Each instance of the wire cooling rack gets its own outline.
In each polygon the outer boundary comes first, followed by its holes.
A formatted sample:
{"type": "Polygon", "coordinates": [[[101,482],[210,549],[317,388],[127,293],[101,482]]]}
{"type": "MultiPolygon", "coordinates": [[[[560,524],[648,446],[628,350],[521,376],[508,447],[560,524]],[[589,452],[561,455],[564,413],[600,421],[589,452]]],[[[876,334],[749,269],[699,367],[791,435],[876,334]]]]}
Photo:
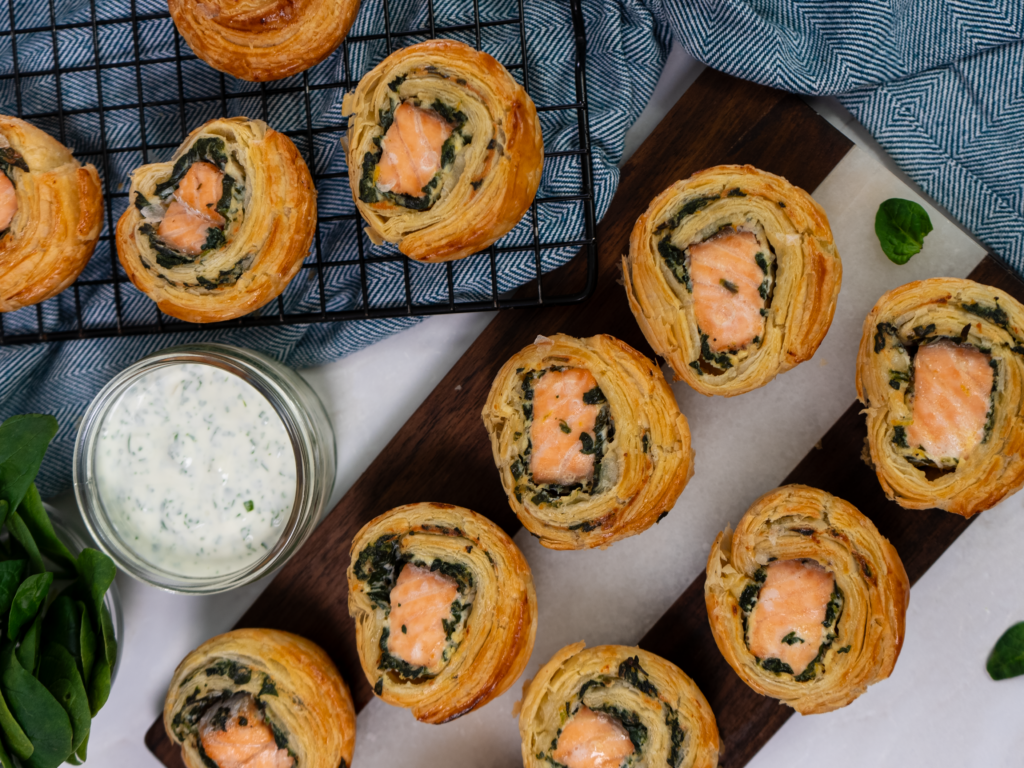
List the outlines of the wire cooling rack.
{"type": "Polygon", "coordinates": [[[91,261],[75,283],[56,298],[0,316],[0,345],[87,338],[467,312],[580,302],[592,292],[596,274],[594,189],[585,74],[586,43],[581,0],[569,0],[572,29],[551,30],[551,35],[572,35],[575,61],[564,62],[566,99],[549,100],[531,90],[530,66],[555,66],[529,47],[523,0],[459,0],[374,0],[383,12],[383,29],[361,34],[359,19],[338,51],[316,67],[285,80],[254,85],[214,71],[196,57],[175,30],[163,0],[0,0],[0,47],[9,46],[11,62],[0,76],[0,96],[16,113],[72,147],[81,163],[94,163],[102,177],[105,199],[105,224],[91,261]],[[540,194],[517,227],[489,249],[462,261],[427,265],[409,261],[392,246],[374,246],[363,231],[363,222],[352,204],[343,152],[337,148],[347,122],[340,114],[341,96],[391,51],[434,37],[457,39],[494,54],[533,97],[542,121],[572,115],[573,147],[545,152],[545,175],[560,162],[574,164],[578,189],[555,185],[556,194],[540,194]],[[132,285],[118,262],[113,242],[114,224],[128,204],[129,173],[138,165],[167,160],[191,129],[216,116],[259,117],[294,141],[308,164],[318,191],[318,224],[313,250],[285,293],[260,311],[226,323],[195,325],[164,315],[132,285]],[[586,260],[586,277],[576,292],[557,295],[544,291],[543,274],[574,257],[586,260]],[[544,238],[539,221],[559,221],[557,238],[544,238]]]}

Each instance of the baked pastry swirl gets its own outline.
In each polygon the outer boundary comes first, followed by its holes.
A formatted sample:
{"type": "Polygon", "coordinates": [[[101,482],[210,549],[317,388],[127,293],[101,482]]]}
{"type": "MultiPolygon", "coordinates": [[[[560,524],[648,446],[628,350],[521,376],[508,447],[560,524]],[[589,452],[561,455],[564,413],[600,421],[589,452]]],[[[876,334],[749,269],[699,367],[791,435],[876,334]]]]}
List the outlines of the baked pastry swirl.
{"type": "Polygon", "coordinates": [[[671,509],[694,471],[689,428],[661,371],[652,361],[616,338],[603,334],[582,340],[560,334],[541,338],[512,357],[497,374],[481,416],[491,439],[493,456],[510,504],[524,526],[550,549],[576,549],[607,546],[620,539],[645,531],[671,509]]]}
{"type": "Polygon", "coordinates": [[[260,121],[241,117],[213,120],[191,132],[170,162],[145,165],[133,171],[129,206],[118,222],[116,242],[119,259],[131,281],[157,303],[162,311],[183,321],[203,323],[232,319],[252,312],[278,296],[298,271],[311,246],[316,227],[316,195],[308,168],[292,141],[260,121]]]}
{"type": "Polygon", "coordinates": [[[68,149],[55,139],[27,122],[14,117],[0,116],[0,312],[7,312],[38,303],[59,293],[72,284],[85,267],[95,247],[102,225],[103,201],[98,173],[93,165],[81,166],[68,149]]]}
{"type": "Polygon", "coordinates": [[[244,80],[257,82],[283,79],[308,69],[328,57],[341,43],[350,28],[359,8],[359,0],[201,0],[168,0],[170,14],[179,32],[197,56],[213,68],[244,80]]]}
{"type": "Polygon", "coordinates": [[[353,540],[348,571],[349,611],[356,623],[357,647],[362,667],[376,694],[389,704],[408,708],[419,721],[442,724],[478,708],[506,691],[521,674],[533,649],[537,617],[536,598],[530,568],[511,538],[487,518],[464,508],[446,504],[420,503],[394,508],[365,525],[353,540]]]}
{"type": "Polygon", "coordinates": [[[678,182],[657,196],[633,227],[628,255],[623,257],[623,276],[630,307],[651,347],[671,364],[676,376],[703,394],[733,396],[754,390],[813,356],[830,327],[841,282],[842,268],[825,212],[809,195],[784,179],[749,166],[727,165],[706,169],[678,182]]]}
{"type": "Polygon", "coordinates": [[[857,392],[867,412],[868,443],[874,468],[887,497],[910,509],[938,508],[968,517],[989,508],[1024,485],[1024,307],[1005,292],[964,279],[936,278],[906,284],[882,296],[865,320],[857,363],[857,392]]]}
{"type": "Polygon", "coordinates": [[[430,40],[394,52],[363,78],[354,92],[344,96],[343,114],[349,117],[346,147],[351,189],[372,241],[396,243],[403,254],[419,262],[441,262],[464,258],[491,245],[516,225],[532,203],[540,183],[543,160],[543,142],[536,107],[524,90],[494,57],[452,40],[430,40]]]}
{"type": "Polygon", "coordinates": [[[597,765],[640,766],[669,766],[673,768],[715,768],[718,762],[719,736],[713,711],[695,683],[674,664],[638,648],[613,645],[599,646],[584,650],[585,643],[579,642],[559,650],[525,687],[519,720],[524,768],[548,768],[552,765],[579,768],[597,765]],[[603,759],[595,763],[594,754],[600,754],[603,759]]]}
{"type": "Polygon", "coordinates": [[[726,661],[754,691],[780,700],[802,714],[823,713],[846,706],[873,684],[890,676],[902,647],[910,584],[897,552],[868,519],[851,504],[822,491],[802,485],[788,485],[769,492],[755,502],[732,532],[728,528],[717,536],[708,559],[705,597],[712,634],[726,661]]]}
{"type": "Polygon", "coordinates": [[[328,655],[314,643],[293,634],[269,629],[238,629],[208,640],[181,661],[170,683],[163,710],[164,727],[171,741],[180,745],[186,768],[209,768],[213,766],[256,765],[278,768],[336,768],[351,765],[356,730],[355,711],[349,690],[328,655]]]}

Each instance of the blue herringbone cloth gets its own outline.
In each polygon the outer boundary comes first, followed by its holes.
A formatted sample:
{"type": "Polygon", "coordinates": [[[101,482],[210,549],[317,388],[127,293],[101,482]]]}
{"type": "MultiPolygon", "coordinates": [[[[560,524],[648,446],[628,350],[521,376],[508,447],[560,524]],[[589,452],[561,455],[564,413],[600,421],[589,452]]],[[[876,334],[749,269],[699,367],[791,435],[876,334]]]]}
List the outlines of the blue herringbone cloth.
{"type": "MultiPolygon", "coordinates": [[[[604,214],[615,187],[624,133],[646,103],[664,61],[669,27],[688,51],[712,67],[743,78],[802,93],[836,94],[917,182],[1014,267],[1024,272],[1024,2],[1011,0],[583,0],[587,24],[590,119],[593,132],[597,213],[604,214]]],[[[51,493],[67,486],[75,421],[98,388],[129,363],[155,349],[192,339],[214,339],[258,348],[299,367],[336,359],[410,325],[415,318],[337,324],[64,343],[0,349],[0,417],[27,411],[55,412],[63,425],[42,474],[43,490],[51,493]]],[[[571,101],[572,38],[565,0],[525,0],[532,94],[539,104],[571,101]]],[[[176,104],[159,121],[128,110],[114,115],[106,133],[127,146],[139,143],[140,122],[151,145],[181,135],[176,104]]],[[[547,162],[541,195],[571,194],[579,188],[579,168],[571,157],[547,162]]],[[[137,102],[144,76],[127,67],[103,83],[105,101],[137,102]]],[[[543,113],[547,149],[574,149],[574,114],[543,113]]],[[[145,57],[173,56],[175,37],[156,20],[139,23],[145,57]]],[[[23,78],[21,108],[26,112],[54,111],[54,83],[23,78]]],[[[359,297],[358,273],[338,273],[327,287],[331,310],[357,305],[359,297]]],[[[186,116],[189,128],[228,110],[233,114],[261,108],[257,92],[223,107],[195,105],[186,116]]],[[[489,271],[467,259],[455,277],[461,296],[487,295],[489,271]]],[[[17,37],[20,63],[35,54],[39,70],[53,65],[48,33],[17,37]]],[[[49,6],[39,0],[6,0],[14,3],[19,28],[49,25],[49,6]]],[[[73,115],[64,121],[68,144],[93,153],[97,126],[73,115]]],[[[318,134],[311,149],[320,168],[343,171],[335,135],[318,134]]],[[[558,240],[580,216],[569,204],[539,223],[544,240],[558,240]]],[[[92,41],[70,37],[59,46],[62,66],[89,67],[92,41]]],[[[352,211],[346,184],[319,191],[321,216],[352,211]]],[[[383,25],[380,0],[366,1],[350,36],[379,33],[383,25]]],[[[370,290],[385,296],[403,294],[394,265],[382,265],[370,274],[370,290]]],[[[101,47],[111,60],[131,58],[131,32],[112,27],[101,47]]],[[[422,22],[426,0],[391,1],[392,25],[422,22]]],[[[500,289],[511,289],[531,276],[531,265],[511,259],[500,267],[500,289]]],[[[310,104],[317,125],[337,123],[338,98],[318,97],[314,90],[310,104]]],[[[89,0],[54,0],[59,22],[88,19],[89,0]]],[[[354,247],[349,228],[327,232],[324,245],[328,254],[344,254],[354,247]]],[[[469,2],[434,0],[435,13],[455,24],[463,17],[469,2]]],[[[113,298],[100,292],[84,293],[86,317],[103,317],[113,298]]],[[[293,285],[286,294],[289,311],[311,306],[315,295],[308,286],[293,285]]],[[[183,74],[186,86],[200,90],[215,74],[197,62],[183,74]]],[[[495,20],[517,6],[512,0],[481,0],[481,14],[495,20]]],[[[122,293],[126,314],[137,317],[152,309],[129,287],[122,293]]],[[[82,101],[62,108],[86,107],[97,95],[85,76],[69,93],[82,101]]],[[[358,48],[353,68],[362,71],[384,55],[379,47],[358,48]]],[[[13,114],[17,106],[11,79],[0,81],[0,110],[13,114]]],[[[96,0],[100,14],[126,15],[131,0],[96,0]]],[[[142,158],[116,155],[111,164],[122,179],[142,158]]],[[[446,287],[420,276],[418,297],[441,296],[446,287]]],[[[287,127],[297,116],[285,104],[277,105],[271,124],[287,127]]],[[[140,19],[163,10],[163,0],[136,0],[140,19]]],[[[0,39],[0,76],[11,68],[10,36],[0,39]]],[[[488,43],[501,60],[517,41],[497,38],[488,43]]],[[[514,229],[507,242],[518,245],[528,233],[514,229]]],[[[57,136],[61,126],[36,121],[57,136]]],[[[573,255],[569,248],[547,268],[573,255]]],[[[46,322],[59,325],[63,316],[58,312],[46,322]]],[[[74,312],[63,296],[62,312],[74,312]]],[[[166,83],[177,85],[170,71],[166,83]]]]}

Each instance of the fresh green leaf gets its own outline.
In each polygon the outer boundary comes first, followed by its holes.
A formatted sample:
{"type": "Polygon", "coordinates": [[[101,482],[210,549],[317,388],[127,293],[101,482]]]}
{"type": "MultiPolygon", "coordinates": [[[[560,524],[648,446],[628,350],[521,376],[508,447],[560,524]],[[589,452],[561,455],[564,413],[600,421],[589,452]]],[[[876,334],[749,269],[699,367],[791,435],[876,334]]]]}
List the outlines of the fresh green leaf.
{"type": "Polygon", "coordinates": [[[116,573],[116,569],[111,559],[99,551],[87,548],[78,557],[78,569],[81,580],[88,592],[93,617],[99,627],[99,634],[108,668],[112,669],[115,663],[117,647],[110,615],[103,602],[103,598],[113,581],[116,573]]]}
{"type": "Polygon", "coordinates": [[[9,510],[9,506],[6,500],[0,499],[0,525],[2,525],[6,520],[9,510]]]}
{"type": "Polygon", "coordinates": [[[8,639],[14,641],[18,639],[23,628],[32,621],[43,605],[53,581],[53,574],[48,572],[30,576],[20,585],[16,593],[11,607],[8,625],[8,639]]]}
{"type": "Polygon", "coordinates": [[[77,564],[73,555],[62,541],[57,537],[34,482],[29,488],[18,510],[25,524],[42,554],[50,558],[53,562],[74,573],[77,564]]]}
{"type": "Polygon", "coordinates": [[[0,497],[8,503],[10,512],[17,509],[37,474],[48,446],[57,432],[58,426],[56,419],[48,415],[29,414],[10,417],[0,425],[0,497]]]}
{"type": "Polygon", "coordinates": [[[7,528],[15,542],[21,547],[30,563],[32,572],[38,574],[45,572],[45,568],[40,551],[33,538],[28,528],[18,513],[11,511],[8,516],[6,523],[7,528]]]}
{"type": "Polygon", "coordinates": [[[44,627],[44,637],[46,643],[54,642],[60,644],[74,657],[78,657],[80,653],[80,623],[79,604],[66,594],[61,594],[55,599],[46,612],[44,627]]]}
{"type": "Polygon", "coordinates": [[[102,656],[96,662],[88,688],[88,698],[91,712],[93,717],[97,715],[109,697],[111,685],[111,667],[102,656]]]}
{"type": "Polygon", "coordinates": [[[3,741],[17,757],[23,760],[29,758],[34,750],[33,744],[15,719],[9,708],[2,694],[0,694],[0,728],[4,737],[3,741]]]}
{"type": "Polygon", "coordinates": [[[89,738],[88,733],[84,741],[77,752],[77,757],[82,763],[86,762],[87,756],[87,749],[89,738]]]}
{"type": "Polygon", "coordinates": [[[102,603],[100,614],[100,622],[102,642],[103,644],[102,648],[106,662],[113,669],[117,655],[117,643],[114,633],[112,618],[106,605],[102,603]]]}
{"type": "Polygon", "coordinates": [[[25,576],[26,560],[11,560],[0,563],[0,628],[6,629],[6,626],[1,619],[8,615],[16,593],[25,576]]]}
{"type": "Polygon", "coordinates": [[[4,748],[3,742],[0,742],[0,764],[5,768],[16,768],[10,756],[4,748]]]}
{"type": "Polygon", "coordinates": [[[877,212],[875,222],[875,231],[883,250],[889,259],[899,265],[905,264],[910,258],[921,250],[925,236],[932,231],[933,227],[927,212],[918,203],[893,197],[883,202],[877,212]]]}
{"type": "Polygon", "coordinates": [[[79,656],[83,681],[89,681],[92,675],[95,659],[97,639],[88,611],[84,603],[77,603],[81,624],[80,633],[79,656]]]}
{"type": "Polygon", "coordinates": [[[9,704],[12,713],[34,747],[31,757],[23,762],[26,768],[56,768],[72,754],[72,739],[73,733],[70,720],[65,710],[42,683],[21,667],[15,655],[13,644],[9,642],[0,653],[0,689],[9,704]]]}
{"type": "Polygon", "coordinates": [[[1006,679],[1024,674],[1024,622],[1019,622],[1010,627],[999,639],[989,656],[986,664],[988,672],[994,680],[1006,679]]]}
{"type": "Polygon", "coordinates": [[[77,752],[88,736],[91,722],[91,715],[86,691],[74,658],[64,647],[56,643],[49,643],[43,650],[39,673],[39,680],[63,707],[69,716],[73,732],[72,745],[72,752],[77,752]]]}
{"type": "Polygon", "coordinates": [[[26,671],[35,674],[41,645],[42,635],[43,613],[40,611],[33,621],[16,651],[19,662],[26,671]]]}

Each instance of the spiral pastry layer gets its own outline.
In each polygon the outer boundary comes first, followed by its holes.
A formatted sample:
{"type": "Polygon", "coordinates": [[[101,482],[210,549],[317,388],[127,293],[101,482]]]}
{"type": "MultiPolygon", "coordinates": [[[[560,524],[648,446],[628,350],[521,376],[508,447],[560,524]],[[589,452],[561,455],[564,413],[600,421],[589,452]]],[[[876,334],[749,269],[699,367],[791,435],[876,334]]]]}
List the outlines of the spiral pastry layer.
{"type": "Polygon", "coordinates": [[[525,688],[519,719],[523,764],[526,768],[548,768],[552,765],[580,768],[596,764],[588,756],[599,753],[606,757],[602,765],[613,765],[616,758],[624,768],[667,765],[671,768],[715,768],[718,762],[719,736],[713,711],[695,683],[676,666],[660,657],[637,648],[613,645],[598,646],[586,650],[582,641],[559,650],[525,688]]]}
{"type": "Polygon", "coordinates": [[[376,694],[387,703],[409,709],[418,720],[430,723],[445,723],[486,704],[509,688],[524,669],[533,648],[537,619],[536,599],[530,567],[510,537],[488,519],[470,510],[446,504],[420,503],[395,508],[368,523],[354,538],[348,571],[349,611],[356,623],[358,653],[364,671],[376,694]]]}
{"type": "Polygon", "coordinates": [[[329,56],[341,44],[351,25],[360,6],[357,0],[168,0],[170,14],[178,30],[197,56],[213,68],[244,80],[257,82],[283,79],[308,69],[329,56]]]}
{"type": "Polygon", "coordinates": [[[211,765],[262,765],[278,768],[337,768],[351,765],[356,729],[355,712],[349,690],[332,661],[320,647],[301,637],[281,631],[265,629],[238,629],[208,640],[181,661],[170,683],[164,706],[163,721],[168,737],[181,747],[186,768],[207,768],[211,765]]]}
{"type": "Polygon", "coordinates": [[[511,358],[497,374],[481,416],[490,436],[494,459],[510,504],[524,526],[551,549],[575,549],[607,546],[620,539],[643,532],[669,512],[694,471],[688,424],[659,368],[652,361],[616,338],[604,334],[581,340],[558,333],[551,338],[541,337],[511,358]]]}
{"type": "Polygon", "coordinates": [[[820,490],[792,484],[767,493],[755,502],[732,532],[728,528],[717,536],[708,560],[705,597],[712,633],[726,661],[754,691],[780,700],[802,714],[822,713],[844,707],[892,672],[903,643],[910,582],[895,549],[853,505],[820,490]]]}
{"type": "Polygon", "coordinates": [[[0,312],[7,312],[38,303],[58,294],[74,282],[91,257],[102,227],[103,201],[98,173],[93,165],[80,166],[68,149],[55,139],[32,125],[14,117],[0,116],[0,312]]]}
{"type": "Polygon", "coordinates": [[[702,394],[732,396],[753,390],[812,357],[830,327],[841,282],[842,268],[826,215],[810,195],[779,177],[748,166],[728,165],[709,168],[671,186],[655,198],[631,231],[629,254],[623,257],[623,276],[630,307],[651,347],[670,363],[676,375],[702,394]]]}
{"type": "Polygon", "coordinates": [[[345,94],[342,113],[349,117],[346,147],[350,182],[355,200],[373,242],[394,242],[402,253],[419,262],[441,262],[464,258],[491,245],[519,222],[535,197],[542,174],[543,144],[536,108],[526,92],[494,57],[452,40],[431,40],[394,52],[363,78],[354,93],[345,94]]]}
{"type": "Polygon", "coordinates": [[[157,303],[162,312],[185,321],[203,323],[232,319],[252,312],[278,296],[300,269],[312,243],[317,221],[316,196],[309,170],[292,141],[260,121],[240,117],[212,120],[191,133],[169,162],[146,165],[133,171],[129,206],[118,222],[116,242],[119,259],[131,281],[157,303]]]}
{"type": "Polygon", "coordinates": [[[1003,291],[964,279],[936,278],[907,284],[882,296],[865,320],[857,363],[857,392],[867,411],[868,444],[874,469],[888,498],[909,509],[938,508],[968,517],[989,508],[1024,485],[1024,306],[1003,291]]]}

